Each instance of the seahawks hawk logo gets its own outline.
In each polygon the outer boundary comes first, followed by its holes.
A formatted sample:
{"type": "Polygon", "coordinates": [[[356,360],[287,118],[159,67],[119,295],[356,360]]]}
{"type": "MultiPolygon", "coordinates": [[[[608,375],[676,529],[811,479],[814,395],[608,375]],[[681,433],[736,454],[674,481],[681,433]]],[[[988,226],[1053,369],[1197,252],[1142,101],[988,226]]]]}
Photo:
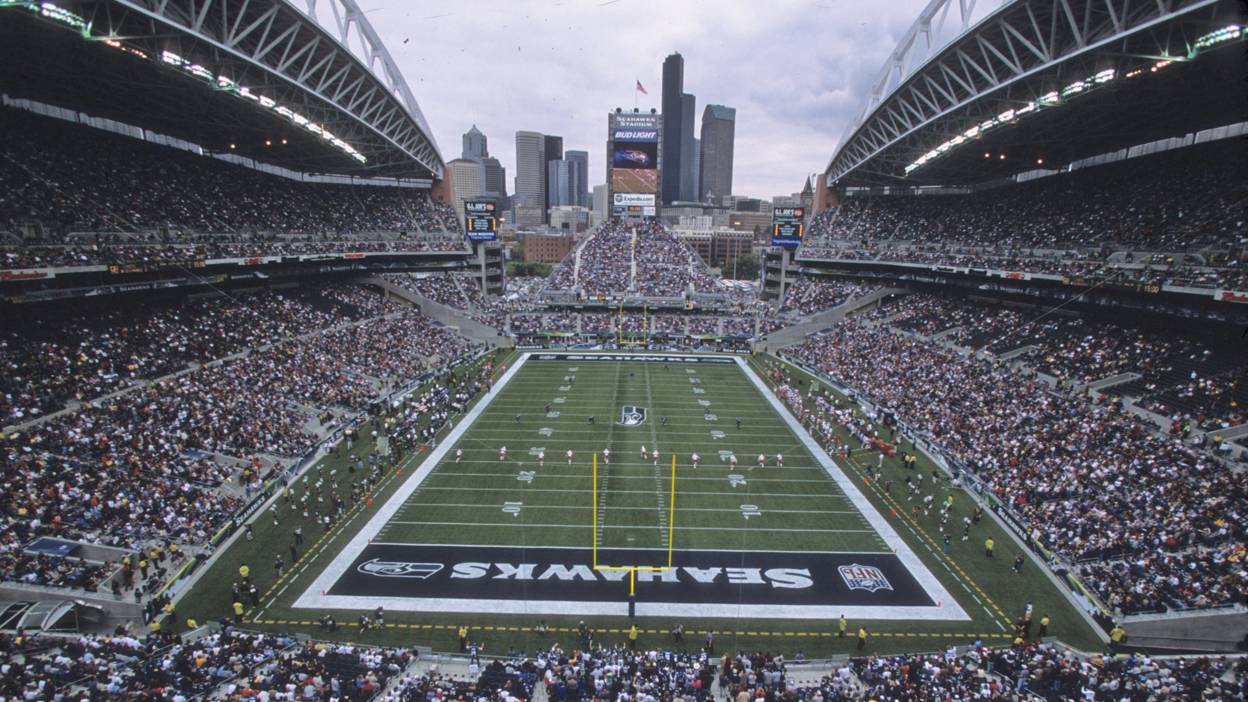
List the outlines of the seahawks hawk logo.
{"type": "Polygon", "coordinates": [[[375,558],[357,565],[357,571],[364,574],[382,577],[388,577],[426,579],[443,569],[443,565],[439,563],[423,563],[392,561],[385,561],[375,558]]]}
{"type": "Polygon", "coordinates": [[[646,418],[646,410],[644,407],[629,405],[624,405],[621,411],[621,419],[620,423],[625,426],[637,426],[642,424],[646,418]]]}

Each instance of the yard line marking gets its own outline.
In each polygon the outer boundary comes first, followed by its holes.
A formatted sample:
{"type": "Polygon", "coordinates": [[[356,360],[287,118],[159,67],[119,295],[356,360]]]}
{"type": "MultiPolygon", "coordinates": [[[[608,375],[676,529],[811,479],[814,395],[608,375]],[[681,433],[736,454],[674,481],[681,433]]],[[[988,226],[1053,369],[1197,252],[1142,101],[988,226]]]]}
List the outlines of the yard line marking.
{"type": "MultiPolygon", "coordinates": [[[[766,493],[754,492],[748,493],[753,497],[805,498],[832,499],[848,499],[841,493],[815,494],[803,491],[791,493],[766,493]]],[[[425,486],[424,490],[442,490],[464,492],[498,492],[500,488],[492,487],[425,486]]],[[[536,492],[569,493],[584,494],[584,490],[580,489],[554,488],[534,488],[530,487],[523,490],[527,493],[536,492]]],[[[690,493],[699,496],[738,496],[743,493],[731,491],[690,491],[690,493]]],[[[617,494],[650,494],[651,490],[613,490],[617,494]]]]}
{"type": "MultiPolygon", "coordinates": [[[[432,507],[477,508],[490,507],[495,505],[475,503],[407,503],[406,507],[432,507]]],[[[851,511],[821,510],[767,509],[767,513],[806,514],[858,514],[857,510],[851,511]]],[[[524,509],[529,510],[538,508],[545,509],[572,509],[581,510],[592,509],[592,505],[548,504],[540,504],[524,503],[524,509]]],[[[600,506],[599,510],[630,511],[650,511],[654,510],[667,511],[667,505],[653,506],[600,506]]],[[[732,508],[697,508],[687,507],[680,510],[687,512],[711,512],[740,513],[740,507],[732,508]]]]}
{"type": "MultiPolygon", "coordinates": [[[[795,554],[823,554],[842,555],[848,553],[865,553],[859,550],[851,551],[783,549],[734,549],[734,552],[745,553],[772,553],[795,554]]],[[[443,546],[448,544],[437,542],[382,542],[374,541],[373,545],[400,546],[443,546]]],[[[454,545],[469,548],[497,548],[498,544],[463,543],[455,542],[454,545]]],[[[631,551],[658,551],[665,552],[666,548],[637,546],[630,546],[626,548],[631,551]]],[[[547,546],[542,548],[549,550],[569,550],[582,551],[584,547],[576,546],[547,546]]]]}
{"type": "MultiPolygon", "coordinates": [[[[751,473],[750,480],[757,482],[781,482],[827,484],[827,479],[776,478],[759,477],[751,473]]],[[[450,473],[442,472],[439,476],[462,478],[493,477],[509,477],[514,479],[515,473],[450,473]]],[[[592,476],[576,473],[552,473],[548,471],[542,475],[546,477],[581,479],[590,480],[592,476]]],[[[720,476],[716,477],[696,477],[684,476],[681,480],[724,482],[724,477],[720,476]]],[[[653,476],[645,475],[617,475],[616,478],[620,480],[652,480],[653,476]]]]}
{"type": "MultiPolygon", "coordinates": [[[[511,527],[569,529],[583,529],[583,525],[530,523],[513,521],[503,522],[478,522],[472,523],[456,521],[414,521],[392,520],[392,523],[419,526],[450,526],[462,528],[469,527],[511,527]]],[[[742,527],[722,527],[676,526],[676,530],[689,531],[705,531],[756,532],[761,531],[791,533],[822,533],[837,534],[860,533],[875,533],[869,529],[825,529],[803,528],[776,528],[756,526],[742,527]]],[[[599,529],[637,529],[631,525],[604,525],[599,529]]],[[[887,551],[861,551],[865,553],[892,553],[887,551]]]]}

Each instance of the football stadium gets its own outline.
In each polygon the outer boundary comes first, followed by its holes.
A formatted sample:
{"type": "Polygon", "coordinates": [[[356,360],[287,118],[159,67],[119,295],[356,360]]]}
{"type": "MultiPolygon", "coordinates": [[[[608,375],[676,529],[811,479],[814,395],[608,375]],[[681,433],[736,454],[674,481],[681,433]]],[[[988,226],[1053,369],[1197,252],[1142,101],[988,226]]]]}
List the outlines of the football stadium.
{"type": "Polygon", "coordinates": [[[0,700],[831,702],[835,700],[1248,700],[1248,306],[1248,51],[1244,5],[1233,0],[898,0],[897,5],[687,6],[654,2],[406,4],[385,0],[0,0],[0,513],[0,700]]]}

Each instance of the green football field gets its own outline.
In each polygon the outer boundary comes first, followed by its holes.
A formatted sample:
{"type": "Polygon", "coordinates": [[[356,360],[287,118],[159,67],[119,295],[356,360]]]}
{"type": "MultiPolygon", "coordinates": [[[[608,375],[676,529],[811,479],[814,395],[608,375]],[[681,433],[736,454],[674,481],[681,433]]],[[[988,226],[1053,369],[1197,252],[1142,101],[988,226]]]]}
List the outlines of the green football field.
{"type": "MultiPolygon", "coordinates": [[[[262,596],[245,608],[244,627],[366,642],[454,648],[459,625],[495,646],[548,647],[586,619],[608,644],[627,630],[628,581],[597,566],[665,566],[670,547],[677,569],[637,574],[636,600],[643,643],[679,648],[697,644],[700,633],[677,642],[668,633],[678,622],[690,633],[712,630],[730,645],[817,654],[852,650],[854,642],[837,637],[837,614],[871,631],[871,651],[938,650],[951,643],[1009,643],[1012,621],[1028,603],[1055,620],[1049,633],[1083,649],[1098,645],[1090,628],[1031,560],[1021,576],[1009,569],[1018,548],[992,519],[976,526],[972,539],[942,552],[936,515],[913,514],[903,495],[887,494],[869,478],[877,470],[900,485],[907,472],[894,457],[877,469],[877,451],[830,460],[786,420],[762,377],[779,368],[791,382],[808,386],[815,379],[768,356],[695,363],[630,360],[575,360],[499,352],[494,357],[501,381],[443,430],[437,442],[392,459],[392,469],[327,530],[279,507],[280,525],[257,512],[254,541],[236,540],[217,557],[179,606],[179,615],[207,621],[230,615],[230,585],[240,564],[250,564],[262,596]],[[348,624],[378,606],[386,606],[387,629],[362,631],[353,626],[327,632],[316,623],[324,614],[348,624]],[[310,538],[288,557],[291,530],[298,525],[310,538]],[[985,559],[981,543],[988,536],[998,542],[996,557],[985,559]],[[265,567],[276,555],[286,560],[281,574],[265,567]],[[781,560],[788,570],[773,571],[759,560],[781,560]],[[793,575],[793,567],[810,565],[809,578],[793,575]],[[575,592],[591,584],[599,589],[582,597],[575,592]],[[874,577],[870,565],[878,565],[888,577],[874,577]],[[440,578],[442,589],[420,594],[440,578]],[[726,594],[741,601],[728,608],[726,594]]],[[[955,496],[955,520],[973,506],[966,494],[945,482],[941,493],[955,496]]],[[[371,451],[368,431],[385,423],[380,417],[364,427],[354,453],[371,451]]],[[[345,450],[323,458],[321,469],[343,469],[348,462],[345,450]]],[[[921,455],[918,469],[928,473],[935,467],[921,455]]]]}
{"type": "Polygon", "coordinates": [[[612,548],[667,549],[670,532],[674,549],[771,549],[888,552],[888,548],[735,364],[685,367],[670,363],[545,361],[529,360],[375,538],[387,542],[567,546],[589,546],[595,537],[605,556],[612,548]],[[644,419],[632,426],[620,418],[624,407],[644,409],[644,419]],[[597,529],[594,525],[593,455],[597,454],[597,529]],[[675,502],[673,511],[671,458],[677,456],[675,502]],[[694,453],[700,455],[700,466],[691,464],[694,453]],[[776,466],[776,454],[783,455],[783,467],[776,466]],[[454,449],[463,450],[457,462],[454,449]]]}

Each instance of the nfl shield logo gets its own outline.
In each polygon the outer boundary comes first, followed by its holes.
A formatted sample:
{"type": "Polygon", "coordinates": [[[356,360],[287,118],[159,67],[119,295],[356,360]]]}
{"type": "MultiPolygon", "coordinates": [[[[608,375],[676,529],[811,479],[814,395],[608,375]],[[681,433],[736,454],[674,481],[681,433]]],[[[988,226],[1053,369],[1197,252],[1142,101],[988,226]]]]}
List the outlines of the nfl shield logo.
{"type": "Polygon", "coordinates": [[[646,417],[646,409],[643,407],[628,405],[624,405],[621,411],[621,419],[620,423],[625,426],[637,426],[643,423],[646,417]]]}
{"type": "Polygon", "coordinates": [[[861,565],[856,563],[837,567],[839,574],[850,589],[861,589],[873,592],[883,589],[893,591],[892,586],[878,567],[861,565]]]}

